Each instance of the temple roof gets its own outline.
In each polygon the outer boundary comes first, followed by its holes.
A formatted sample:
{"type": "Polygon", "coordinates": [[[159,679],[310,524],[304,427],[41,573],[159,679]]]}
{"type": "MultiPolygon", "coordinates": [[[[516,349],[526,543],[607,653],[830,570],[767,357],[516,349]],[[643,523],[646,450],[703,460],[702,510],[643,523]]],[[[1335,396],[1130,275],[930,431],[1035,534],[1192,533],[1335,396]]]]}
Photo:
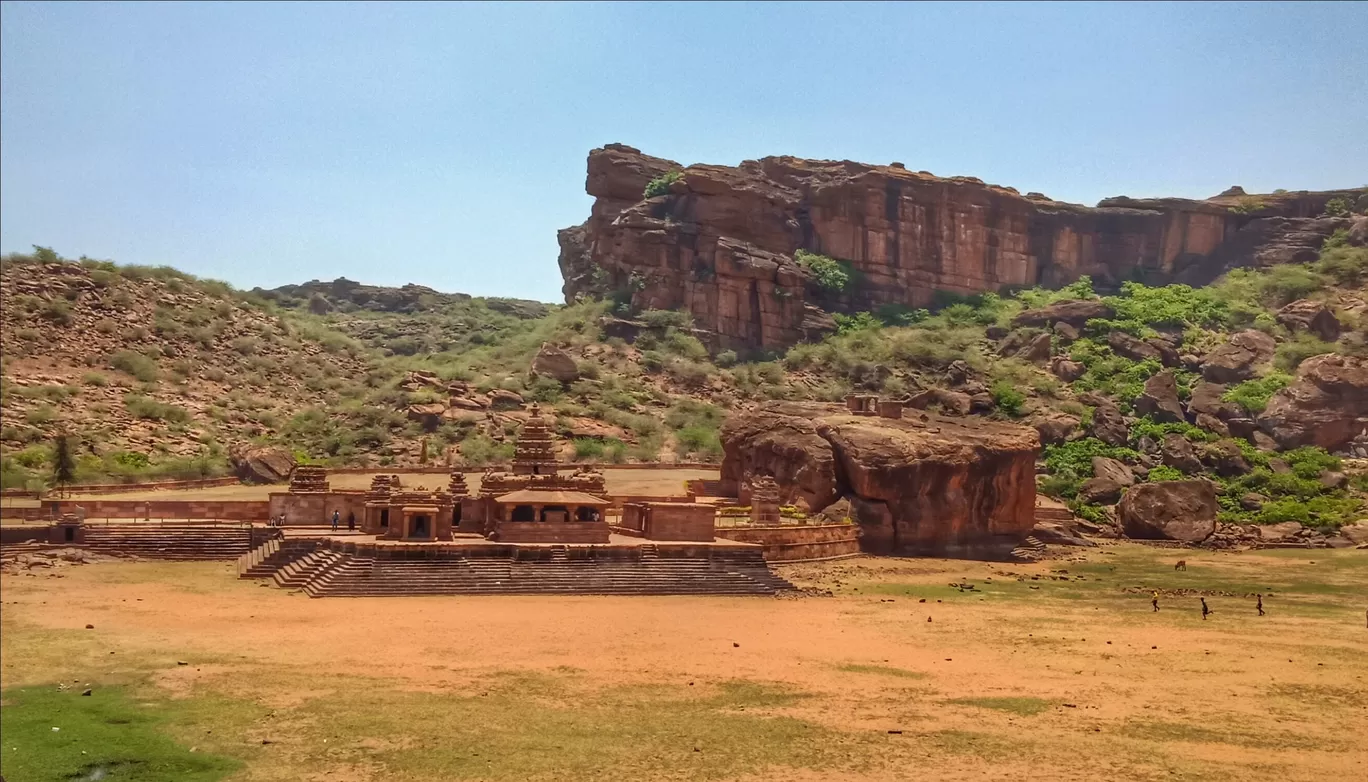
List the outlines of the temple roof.
{"type": "Polygon", "coordinates": [[[610,504],[608,500],[585,493],[568,491],[532,490],[520,490],[496,497],[495,502],[502,504],[563,505],[594,506],[606,506],[610,504]]]}

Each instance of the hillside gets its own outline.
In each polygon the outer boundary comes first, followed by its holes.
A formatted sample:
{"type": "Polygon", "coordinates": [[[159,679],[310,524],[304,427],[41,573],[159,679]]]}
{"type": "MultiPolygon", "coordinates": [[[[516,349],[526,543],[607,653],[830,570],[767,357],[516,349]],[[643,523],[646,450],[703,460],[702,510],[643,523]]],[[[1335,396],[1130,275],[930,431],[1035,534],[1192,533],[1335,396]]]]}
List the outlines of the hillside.
{"type": "Polygon", "coordinates": [[[1208,286],[1120,284],[1098,293],[1087,276],[1061,288],[956,296],[941,292],[929,308],[883,307],[832,313],[830,332],[783,350],[747,354],[717,349],[688,313],[638,307],[631,297],[581,295],[569,306],[448,294],[415,285],[389,289],[342,280],[243,292],[171,270],[57,259],[47,251],[5,258],[2,276],[4,485],[41,483],[50,473],[50,438],[64,430],[83,442],[80,479],[224,471],[228,451],[251,445],[284,446],[301,459],[334,464],[410,464],[425,460],[478,465],[508,457],[527,402],[536,401],[555,414],[569,460],[719,461],[719,429],[728,412],[776,399],[837,401],[852,391],[881,394],[956,415],[1024,421],[1036,427],[1045,443],[1040,487],[1087,517],[1104,521],[1125,483],[1197,475],[1219,481],[1227,519],[1334,526],[1359,515],[1365,483],[1360,464],[1332,454],[1368,456],[1368,332],[1368,219],[1333,215],[1337,228],[1308,254],[1271,265],[1246,257],[1208,286]]]}

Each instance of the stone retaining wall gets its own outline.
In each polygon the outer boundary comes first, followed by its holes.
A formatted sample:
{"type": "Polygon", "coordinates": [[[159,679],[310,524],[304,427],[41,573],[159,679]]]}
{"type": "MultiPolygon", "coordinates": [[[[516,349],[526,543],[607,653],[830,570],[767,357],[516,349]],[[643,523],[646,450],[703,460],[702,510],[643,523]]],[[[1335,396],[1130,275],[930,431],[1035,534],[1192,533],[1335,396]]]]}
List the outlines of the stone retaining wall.
{"type": "Polygon", "coordinates": [[[823,525],[797,525],[787,526],[718,528],[717,536],[728,540],[763,545],[766,560],[770,562],[794,562],[827,559],[858,554],[860,550],[858,526],[851,524],[827,524],[823,525]]]}

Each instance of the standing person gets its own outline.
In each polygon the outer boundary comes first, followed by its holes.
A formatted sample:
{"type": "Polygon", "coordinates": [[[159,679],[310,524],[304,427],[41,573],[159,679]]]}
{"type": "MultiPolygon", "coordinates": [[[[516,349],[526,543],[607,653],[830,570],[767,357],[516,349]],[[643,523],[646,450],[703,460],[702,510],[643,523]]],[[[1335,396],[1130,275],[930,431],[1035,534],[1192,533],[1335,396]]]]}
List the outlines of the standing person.
{"type": "Polygon", "coordinates": [[[1211,612],[1208,606],[1204,597],[1201,600],[1202,617],[1204,621],[1207,620],[1208,616],[1211,612]]]}
{"type": "Polygon", "coordinates": [[[331,526],[332,532],[337,532],[340,520],[340,510],[336,509],[335,508],[333,516],[332,514],[331,526]]]}
{"type": "Polygon", "coordinates": [[[1262,598],[1262,594],[1258,594],[1256,607],[1258,616],[1265,616],[1265,612],[1263,608],[1262,598]]]}
{"type": "Polygon", "coordinates": [[[1152,600],[1151,600],[1153,612],[1159,612],[1159,594],[1156,589],[1152,594],[1152,600]]]}
{"type": "Polygon", "coordinates": [[[348,520],[347,519],[348,527],[349,531],[355,531],[355,516],[354,511],[349,511],[348,520]]]}

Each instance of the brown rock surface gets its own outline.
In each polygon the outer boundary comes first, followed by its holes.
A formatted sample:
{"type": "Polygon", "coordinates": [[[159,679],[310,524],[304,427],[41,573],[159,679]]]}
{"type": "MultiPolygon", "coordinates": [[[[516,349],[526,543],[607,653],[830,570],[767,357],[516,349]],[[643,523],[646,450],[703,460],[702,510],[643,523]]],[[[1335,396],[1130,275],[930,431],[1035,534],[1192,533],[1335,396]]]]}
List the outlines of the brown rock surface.
{"type": "Polygon", "coordinates": [[[1135,480],[1131,470],[1126,464],[1110,457],[1094,456],[1091,461],[1094,476],[1110,480],[1122,486],[1130,486],[1134,484],[1135,480]]]}
{"type": "Polygon", "coordinates": [[[1112,446],[1122,446],[1127,443],[1129,436],[1129,428],[1122,413],[1114,406],[1102,405],[1095,408],[1089,431],[1092,436],[1112,446]]]}
{"type": "Polygon", "coordinates": [[[1170,433],[1164,436],[1161,448],[1163,463],[1187,474],[1194,474],[1202,472],[1203,466],[1192,445],[1182,434],[1170,433]]]}
{"type": "Polygon", "coordinates": [[[1082,329],[1088,320],[1096,318],[1111,318],[1114,314],[1113,310],[1099,299],[1080,300],[1072,299],[1056,302],[1041,308],[1024,310],[1013,318],[1012,325],[1019,327],[1027,326],[1052,328],[1055,324],[1064,323],[1076,329],[1082,329]]]}
{"type": "Polygon", "coordinates": [[[1231,335],[1227,342],[1208,353],[1202,364],[1202,375],[1209,381],[1217,383],[1234,383],[1252,378],[1257,365],[1269,361],[1273,356],[1276,346],[1274,339],[1268,335],[1256,330],[1244,330],[1231,335]]]}
{"type": "Polygon", "coordinates": [[[1311,333],[1328,342],[1333,342],[1339,339],[1341,326],[1335,315],[1325,303],[1305,299],[1291,302],[1277,312],[1277,322],[1293,331],[1301,330],[1311,333]]]}
{"type": "Polygon", "coordinates": [[[1158,422],[1179,422],[1184,420],[1184,411],[1178,396],[1175,375],[1169,371],[1163,371],[1155,374],[1146,380],[1142,394],[1134,400],[1134,404],[1137,414],[1148,415],[1158,422]]]}
{"type": "Polygon", "coordinates": [[[533,374],[552,378],[563,383],[571,383],[579,377],[579,368],[573,357],[563,350],[548,343],[544,343],[534,358],[531,368],[533,374]]]}
{"type": "MultiPolygon", "coordinates": [[[[635,307],[686,310],[718,347],[779,348],[800,341],[830,321],[820,311],[837,307],[871,309],[882,304],[928,306],[936,290],[969,293],[1008,286],[1065,283],[1085,274],[1114,284],[1139,271],[1164,278],[1212,257],[1251,217],[1231,212],[1239,197],[1204,201],[1111,199],[1093,208],[1023,197],[1016,191],[964,177],[942,178],[893,166],[771,157],[733,167],[701,164],[685,167],[617,143],[590,152],[586,190],[595,200],[589,219],[581,226],[560,231],[560,260],[567,302],[583,293],[630,289],[635,307]],[[792,257],[801,248],[850,262],[864,281],[857,290],[819,292],[792,257]],[[650,179],[676,169],[684,175],[665,195],[643,201],[643,191],[650,179]]],[[[1266,196],[1259,217],[1317,215],[1334,192],[1266,196]]],[[[1073,316],[1037,321],[1044,326],[1060,319],[1079,327],[1088,318],[1073,316]]]]}
{"type": "Polygon", "coordinates": [[[820,510],[842,495],[849,498],[854,515],[863,527],[862,543],[872,551],[931,552],[953,555],[993,556],[1005,553],[1028,533],[1034,523],[1034,461],[1040,444],[1034,431],[1018,426],[973,420],[964,421],[932,415],[889,419],[850,415],[841,407],[815,404],[779,403],[730,417],[723,430],[723,490],[728,490],[755,474],[776,474],[785,501],[803,497],[813,509],[820,510]]]}
{"type": "Polygon", "coordinates": [[[1119,516],[1125,534],[1130,538],[1174,540],[1193,543],[1205,540],[1215,532],[1217,509],[1215,487],[1211,482],[1199,479],[1140,484],[1129,489],[1118,506],[1119,516]]]}
{"type": "Polygon", "coordinates": [[[1359,420],[1368,416],[1368,360],[1358,357],[1329,354],[1305,359],[1298,368],[1296,382],[1275,394],[1258,420],[1259,426],[1283,448],[1293,448],[1305,445],[1316,445],[1333,451],[1343,448],[1364,430],[1364,423],[1359,420]]]}
{"type": "Polygon", "coordinates": [[[230,460],[235,472],[243,481],[261,483],[282,483],[288,479],[296,464],[293,454],[288,449],[272,447],[251,447],[233,451],[230,455],[230,460]]]}

